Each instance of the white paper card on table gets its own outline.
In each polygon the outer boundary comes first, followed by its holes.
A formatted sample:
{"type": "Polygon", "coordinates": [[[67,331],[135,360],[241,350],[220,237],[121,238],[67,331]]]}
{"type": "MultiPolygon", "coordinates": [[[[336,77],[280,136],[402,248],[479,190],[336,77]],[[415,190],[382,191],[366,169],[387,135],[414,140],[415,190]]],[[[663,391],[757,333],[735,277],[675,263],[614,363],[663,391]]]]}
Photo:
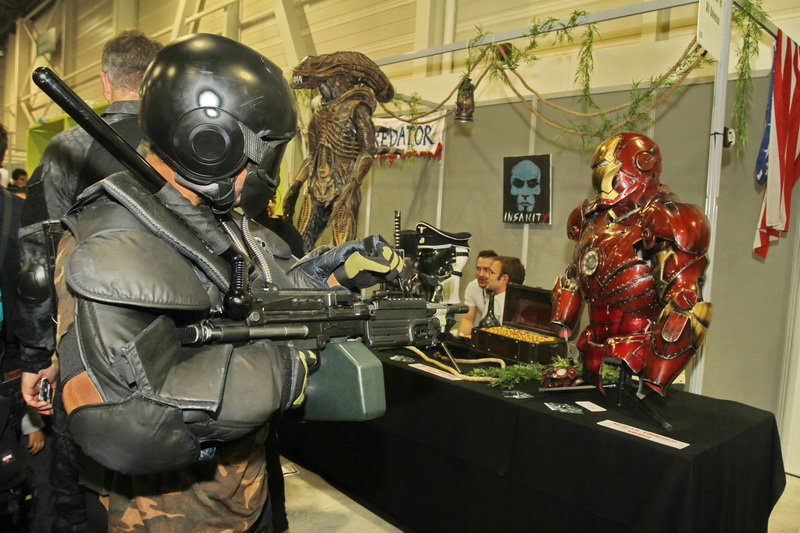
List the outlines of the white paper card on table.
{"type": "Polygon", "coordinates": [[[684,442],[678,441],[655,433],[607,419],[597,423],[599,425],[618,431],[639,437],[647,440],[678,449],[688,448],[689,444],[684,442]]]}
{"type": "Polygon", "coordinates": [[[591,412],[602,412],[606,411],[606,409],[590,401],[576,401],[575,403],[580,406],[591,412]]]}

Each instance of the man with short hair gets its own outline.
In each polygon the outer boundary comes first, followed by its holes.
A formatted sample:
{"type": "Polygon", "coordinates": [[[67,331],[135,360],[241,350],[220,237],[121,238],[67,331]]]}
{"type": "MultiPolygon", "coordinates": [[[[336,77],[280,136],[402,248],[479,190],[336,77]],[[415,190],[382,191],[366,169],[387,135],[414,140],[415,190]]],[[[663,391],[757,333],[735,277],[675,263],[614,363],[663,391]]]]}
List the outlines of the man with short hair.
{"type": "MultiPolygon", "coordinates": [[[[65,215],[84,188],[125,168],[81,128],[76,126],[57,134],[47,146],[29,182],[20,232],[21,253],[20,296],[18,303],[20,322],[18,333],[21,345],[23,377],[22,392],[28,404],[46,414],[50,413],[49,407],[44,410],[35,392],[42,377],[56,383],[56,372],[50,361],[55,349],[54,306],[48,281],[51,266],[45,242],[49,237],[43,230],[45,221],[56,221],[65,215]]],[[[138,92],[145,70],[163,45],[139,30],[125,30],[106,43],[102,52],[100,79],[109,105],[100,116],[131,145],[138,146],[142,139],[138,118],[138,92]]],[[[57,405],[53,423],[54,436],[53,493],[57,531],[85,531],[87,520],[84,491],[78,484],[79,449],[70,439],[62,407],[57,405]]],[[[57,243],[58,235],[52,235],[52,241],[57,243]]]]}
{"type": "Polygon", "coordinates": [[[472,328],[485,316],[489,299],[489,297],[486,292],[486,286],[490,272],[490,268],[495,259],[499,255],[493,250],[481,250],[478,254],[476,261],[476,279],[472,280],[467,286],[465,290],[465,297],[464,301],[469,309],[468,313],[462,316],[459,325],[458,332],[459,336],[470,337],[472,328]]]}
{"type": "Polygon", "coordinates": [[[26,171],[21,168],[17,168],[12,173],[10,182],[7,188],[8,191],[21,198],[26,199],[28,175],[26,171]]]}
{"type": "Polygon", "coordinates": [[[20,168],[17,168],[12,171],[11,178],[11,183],[19,187],[24,187],[27,185],[28,175],[24,169],[20,168]]]}
{"type": "MultiPolygon", "coordinates": [[[[8,386],[15,386],[14,380],[10,379],[11,371],[15,370],[10,353],[13,343],[13,308],[10,304],[15,291],[16,272],[18,268],[16,234],[22,200],[9,193],[4,187],[0,187],[0,267],[0,340],[0,420],[0,443],[3,447],[3,464],[0,468],[0,528],[7,530],[20,530],[25,528],[26,522],[20,514],[20,508],[24,502],[21,488],[24,482],[24,464],[21,451],[18,447],[17,440],[22,406],[14,400],[13,391],[7,390],[8,386]],[[5,379],[7,370],[9,378],[5,379]]],[[[0,123],[0,165],[2,165],[8,145],[8,133],[4,125],[0,123]]]]}
{"type": "MultiPolygon", "coordinates": [[[[28,184],[28,194],[23,213],[20,234],[22,249],[21,263],[26,281],[45,292],[49,289],[32,280],[44,279],[39,270],[46,268],[42,222],[61,219],[74,203],[79,193],[88,186],[125,168],[81,128],[76,126],[56,135],[47,146],[40,162],[28,184]]],[[[103,95],[109,100],[109,106],[101,115],[130,145],[138,146],[142,138],[138,120],[138,93],[142,78],[147,67],[163,45],[137,30],[125,30],[103,47],[100,77],[103,87],[103,95]]],[[[48,294],[24,294],[20,306],[23,369],[32,373],[48,367],[55,347],[55,334],[51,315],[53,307],[48,294]]],[[[27,401],[34,400],[29,390],[22,389],[27,401]]]]}
{"type": "Polygon", "coordinates": [[[509,256],[497,256],[491,264],[490,271],[486,284],[486,290],[494,294],[494,315],[502,325],[505,298],[505,294],[509,283],[522,284],[525,278],[525,269],[518,258],[509,256]]]}

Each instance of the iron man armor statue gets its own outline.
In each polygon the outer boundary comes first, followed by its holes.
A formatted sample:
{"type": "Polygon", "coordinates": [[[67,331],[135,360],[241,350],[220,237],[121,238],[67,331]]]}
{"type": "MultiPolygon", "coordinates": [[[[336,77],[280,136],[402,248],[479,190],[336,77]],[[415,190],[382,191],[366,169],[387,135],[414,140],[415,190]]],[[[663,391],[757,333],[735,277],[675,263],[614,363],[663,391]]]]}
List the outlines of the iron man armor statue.
{"type": "Polygon", "coordinates": [[[559,336],[569,338],[580,316],[584,299],[589,305],[589,323],[577,340],[584,366],[603,393],[600,377],[602,364],[607,357],[619,358],[644,383],[662,396],[704,341],[711,316],[711,304],[702,300],[702,280],[708,261],[706,254],[710,239],[710,227],[706,217],[698,206],[683,203],[658,179],[662,169],[660,149],[652,140],[642,134],[625,132],[609,137],[597,147],[592,160],[593,186],[597,194],[595,201],[585,200],[570,213],[567,226],[568,237],[577,242],[572,260],[563,276],[557,279],[552,295],[553,307],[552,327],[559,336]]]}

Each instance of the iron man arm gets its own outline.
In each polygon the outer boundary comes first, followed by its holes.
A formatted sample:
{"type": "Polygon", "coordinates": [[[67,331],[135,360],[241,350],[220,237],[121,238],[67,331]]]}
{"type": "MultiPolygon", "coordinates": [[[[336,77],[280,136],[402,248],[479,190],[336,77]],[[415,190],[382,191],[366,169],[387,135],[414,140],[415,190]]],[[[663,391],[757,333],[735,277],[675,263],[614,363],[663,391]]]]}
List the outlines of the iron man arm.
{"type": "Polygon", "coordinates": [[[654,360],[648,362],[643,379],[660,394],[683,369],[699,347],[703,344],[711,318],[711,304],[702,300],[702,281],[708,262],[706,254],[710,240],[710,227],[707,219],[698,206],[669,202],[652,204],[645,209],[643,239],[645,249],[650,250],[654,277],[659,298],[664,307],[655,324],[652,342],[654,360]]]}
{"type": "MultiPolygon", "coordinates": [[[[552,307],[551,328],[560,338],[568,338],[572,336],[572,331],[581,315],[583,299],[578,286],[576,265],[572,262],[567,268],[564,276],[557,278],[552,294],[552,307]]],[[[585,223],[585,215],[590,205],[589,201],[584,201],[575,208],[568,217],[567,226],[568,239],[577,241],[585,223]]]]}
{"type": "Polygon", "coordinates": [[[582,312],[583,298],[579,291],[577,281],[574,275],[574,264],[570,264],[565,275],[557,278],[552,294],[552,307],[551,328],[560,338],[570,338],[582,312]]]}

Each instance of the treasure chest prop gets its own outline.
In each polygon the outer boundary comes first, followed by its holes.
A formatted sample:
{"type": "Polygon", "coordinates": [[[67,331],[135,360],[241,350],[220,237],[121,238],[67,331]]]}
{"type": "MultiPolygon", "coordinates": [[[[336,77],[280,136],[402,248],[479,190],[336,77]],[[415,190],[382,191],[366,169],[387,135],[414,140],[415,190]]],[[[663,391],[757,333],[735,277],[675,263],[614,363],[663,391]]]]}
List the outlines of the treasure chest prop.
{"type": "Polygon", "coordinates": [[[551,291],[543,289],[514,284],[507,285],[503,314],[503,325],[486,329],[474,328],[471,335],[471,346],[472,350],[517,363],[537,363],[547,364],[556,356],[565,356],[569,353],[566,341],[555,336],[550,327],[552,310],[551,291]]]}

